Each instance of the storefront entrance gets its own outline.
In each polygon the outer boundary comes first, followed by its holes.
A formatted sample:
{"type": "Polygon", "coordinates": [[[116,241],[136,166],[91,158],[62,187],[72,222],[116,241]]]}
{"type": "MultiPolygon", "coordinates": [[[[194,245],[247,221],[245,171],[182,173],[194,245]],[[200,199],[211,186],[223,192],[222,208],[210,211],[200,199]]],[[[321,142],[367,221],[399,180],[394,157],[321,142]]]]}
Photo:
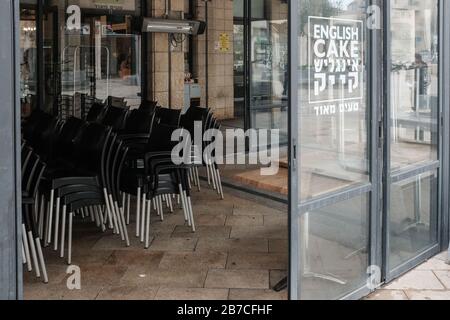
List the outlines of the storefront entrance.
{"type": "Polygon", "coordinates": [[[440,72],[439,1],[432,0],[414,4],[389,0],[386,10],[385,39],[381,30],[381,8],[372,1],[357,1],[346,3],[335,1],[318,2],[306,0],[291,3],[291,84],[292,92],[291,125],[291,189],[292,202],[291,213],[291,293],[293,298],[308,299],[334,299],[362,297],[376,287],[376,280],[389,282],[439,251],[440,189],[442,178],[440,72]],[[385,40],[386,53],[380,51],[385,40]],[[379,66],[386,65],[384,74],[379,66]]]}
{"type": "MultiPolygon", "coordinates": [[[[236,1],[234,10],[241,5],[244,17],[235,12],[229,28],[216,23],[210,34],[220,34],[220,41],[205,41],[177,47],[180,37],[136,35],[132,17],[145,15],[138,10],[144,1],[135,1],[119,15],[92,8],[81,15],[81,28],[73,33],[63,25],[68,15],[65,7],[41,9],[28,0],[21,10],[13,1],[1,4],[3,40],[18,27],[14,49],[4,46],[1,61],[2,74],[12,74],[11,80],[1,85],[3,104],[11,106],[2,118],[1,162],[6,164],[0,175],[0,205],[8,210],[1,210],[0,234],[2,238],[0,286],[0,298],[23,298],[20,205],[20,115],[25,116],[38,107],[63,119],[73,116],[84,117],[86,99],[103,101],[115,93],[134,109],[144,96],[159,101],[170,108],[183,106],[183,84],[199,91],[187,101],[213,101],[216,114],[239,121],[230,127],[280,129],[290,154],[279,162],[286,172],[284,179],[279,179],[283,196],[289,195],[290,244],[265,227],[266,219],[280,231],[280,216],[271,217],[278,209],[262,205],[259,200],[243,201],[233,195],[228,206],[212,200],[220,214],[205,222],[202,241],[204,253],[217,248],[217,256],[226,264],[221,251],[239,249],[234,259],[243,258],[251,267],[263,251],[290,249],[290,266],[288,284],[290,299],[360,299],[384,283],[390,282],[440,251],[448,244],[449,139],[448,76],[445,71],[450,63],[450,45],[442,40],[450,33],[450,25],[443,15],[450,10],[450,4],[437,0],[409,2],[397,0],[316,1],[312,0],[278,1],[236,1]],[[257,252],[251,258],[232,234],[257,252]],[[248,236],[264,231],[268,239],[249,241],[248,236]],[[221,246],[208,240],[221,235],[217,230],[226,231],[221,246]],[[231,51],[226,32],[234,34],[235,51],[231,51]],[[189,78],[187,72],[198,76],[197,84],[189,78]],[[252,208],[254,216],[246,214],[252,208]],[[71,102],[64,104],[68,95],[71,102]]],[[[208,2],[200,2],[194,7],[206,13],[210,10],[222,15],[226,9],[208,2]]],[[[184,226],[174,225],[176,242],[186,245],[181,239],[189,232],[184,226]]],[[[214,282],[240,271],[213,271],[214,282]]],[[[158,230],[164,250],[169,252],[165,230],[158,230]]],[[[205,194],[198,192],[199,210],[205,209],[205,194]]],[[[148,5],[147,12],[163,15],[165,10],[148,5]]],[[[123,268],[133,255],[120,253],[123,268]]],[[[172,269],[179,255],[164,264],[172,269]]],[[[271,279],[263,287],[273,283],[270,270],[262,275],[271,279]]],[[[259,175],[251,183],[264,184],[259,175]]],[[[283,259],[270,261],[278,268],[283,259]]],[[[192,241],[192,249],[201,247],[192,241]]],[[[213,190],[208,196],[218,197],[213,190]]],[[[236,263],[229,268],[240,269],[236,263]]]]}

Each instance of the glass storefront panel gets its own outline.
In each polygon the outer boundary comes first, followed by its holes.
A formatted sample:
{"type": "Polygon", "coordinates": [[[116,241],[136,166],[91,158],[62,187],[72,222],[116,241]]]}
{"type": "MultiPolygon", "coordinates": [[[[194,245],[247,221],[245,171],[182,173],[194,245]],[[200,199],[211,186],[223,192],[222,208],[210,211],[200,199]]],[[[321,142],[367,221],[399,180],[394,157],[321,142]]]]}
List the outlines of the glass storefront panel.
{"type": "Polygon", "coordinates": [[[371,189],[371,149],[370,140],[372,127],[370,119],[372,112],[368,92],[370,84],[368,68],[370,60],[366,23],[366,1],[329,1],[300,0],[298,6],[297,38],[298,54],[296,58],[298,86],[297,118],[299,130],[298,153],[300,169],[294,171],[299,180],[299,201],[300,219],[295,222],[299,235],[299,298],[304,299],[340,299],[364,287],[367,283],[371,254],[370,243],[372,198],[377,196],[371,189]]]}
{"type": "Polygon", "coordinates": [[[438,243],[437,235],[438,231],[439,199],[438,195],[439,185],[439,117],[440,112],[439,101],[439,0],[409,1],[392,0],[390,9],[391,33],[390,54],[391,58],[390,111],[391,132],[390,165],[390,192],[386,196],[390,196],[389,218],[388,269],[393,271],[415,258],[438,243]],[[436,172],[424,173],[433,170],[436,172]],[[427,168],[433,165],[433,169],[427,168]]]}
{"type": "Polygon", "coordinates": [[[20,13],[20,94],[22,111],[21,112],[23,117],[27,117],[36,106],[37,84],[37,14],[36,10],[31,8],[31,4],[21,8],[20,13]]]}
{"type": "Polygon", "coordinates": [[[391,4],[391,66],[391,117],[392,121],[391,138],[391,171],[394,172],[412,166],[438,160],[438,123],[439,105],[438,93],[439,77],[438,12],[438,0],[408,1],[393,0],[391,4]]]}
{"type": "Polygon", "coordinates": [[[438,172],[430,172],[393,184],[391,191],[390,228],[390,269],[393,269],[415,257],[420,253],[437,243],[437,233],[438,199],[437,195],[438,177],[438,172]]]}
{"type": "Polygon", "coordinates": [[[288,99],[288,6],[286,1],[278,0],[274,1],[256,0],[251,0],[251,22],[250,31],[251,35],[250,58],[250,71],[251,75],[250,96],[250,109],[251,127],[258,129],[279,129],[281,134],[280,143],[287,143],[288,99]]]}
{"type": "Polygon", "coordinates": [[[368,143],[369,131],[368,127],[370,112],[368,102],[367,60],[366,47],[365,8],[356,2],[338,1],[333,0],[323,1],[301,0],[299,6],[298,44],[300,53],[298,63],[299,95],[300,147],[299,154],[301,165],[300,179],[302,184],[300,199],[306,201],[352,187],[368,184],[370,180],[368,143]]]}
{"type": "Polygon", "coordinates": [[[112,1],[96,1],[74,0],[70,1],[54,0],[48,0],[44,12],[43,25],[45,93],[45,107],[47,111],[58,108],[61,118],[72,115],[83,116],[82,109],[86,101],[105,100],[110,96],[124,98],[130,107],[138,107],[141,102],[141,36],[134,33],[133,18],[140,15],[140,1],[136,0],[112,1]],[[68,14],[67,10],[72,4],[80,7],[79,26],[72,27],[66,23],[78,23],[78,17],[72,19],[72,15],[77,15],[76,10],[68,14]]]}
{"type": "Polygon", "coordinates": [[[300,220],[302,245],[301,250],[301,258],[303,271],[301,275],[301,299],[334,299],[339,299],[364,286],[367,280],[367,269],[369,265],[369,223],[370,201],[368,195],[364,195],[317,210],[305,213],[300,220]]]}

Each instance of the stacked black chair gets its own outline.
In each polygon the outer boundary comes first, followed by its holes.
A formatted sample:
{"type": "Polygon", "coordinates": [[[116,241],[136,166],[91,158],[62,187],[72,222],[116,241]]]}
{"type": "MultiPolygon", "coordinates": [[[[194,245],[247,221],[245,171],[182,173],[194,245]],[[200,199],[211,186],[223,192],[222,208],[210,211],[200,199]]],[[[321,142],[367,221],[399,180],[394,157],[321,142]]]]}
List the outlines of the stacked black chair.
{"type": "Polygon", "coordinates": [[[102,121],[107,109],[106,105],[97,102],[93,104],[92,105],[87,115],[85,120],[89,122],[98,122],[102,121]]]}
{"type": "MultiPolygon", "coordinates": [[[[123,144],[128,150],[127,158],[125,160],[126,172],[123,176],[124,182],[121,190],[123,193],[122,198],[124,203],[126,203],[126,220],[127,224],[130,224],[131,206],[131,195],[136,196],[137,202],[137,213],[140,209],[141,188],[142,190],[143,185],[141,177],[143,173],[143,161],[146,150],[155,122],[155,113],[148,109],[138,109],[131,112],[126,121],[125,128],[119,137],[123,144]]],[[[139,234],[137,231],[137,237],[139,234]]]]}
{"type": "Polygon", "coordinates": [[[109,107],[126,108],[127,104],[124,97],[116,97],[110,96],[106,99],[105,104],[109,107]]]}
{"type": "MultiPolygon", "coordinates": [[[[194,139],[196,132],[196,124],[200,124],[200,128],[202,137],[206,136],[207,140],[212,141],[211,130],[220,130],[221,128],[219,121],[214,116],[210,109],[197,107],[190,107],[181,120],[181,124],[184,129],[188,131],[193,139],[194,139]]],[[[209,155],[201,155],[202,159],[201,161],[205,167],[207,172],[208,183],[219,195],[224,200],[224,195],[220,170],[214,159],[209,157],[209,155]]],[[[189,181],[197,184],[200,191],[200,182],[198,170],[198,166],[196,166],[189,172],[189,181]]],[[[195,157],[197,150],[193,150],[193,158],[198,165],[198,156],[195,157]]],[[[202,147],[205,151],[209,144],[208,142],[204,141],[202,147]]]]}
{"type": "Polygon", "coordinates": [[[114,132],[120,132],[124,130],[129,111],[129,109],[124,107],[124,108],[121,107],[109,106],[106,111],[103,117],[99,123],[103,124],[105,126],[110,127],[112,128],[114,132]]]}
{"type": "Polygon", "coordinates": [[[155,114],[156,112],[156,116],[158,123],[167,125],[179,127],[181,118],[181,110],[170,109],[168,108],[156,107],[155,114]]]}
{"type": "Polygon", "coordinates": [[[47,270],[43,254],[40,236],[39,236],[37,224],[36,202],[38,189],[46,166],[41,160],[39,156],[30,148],[25,145],[23,149],[22,168],[22,247],[23,261],[27,266],[29,273],[35,269],[36,277],[42,278],[44,283],[48,283],[48,279],[47,270]]]}
{"type": "MultiPolygon", "coordinates": [[[[98,181],[94,195],[100,194],[101,198],[94,207],[83,207],[77,212],[85,216],[91,215],[99,227],[104,231],[106,222],[129,246],[129,241],[123,215],[123,202],[117,190],[120,176],[121,166],[128,151],[112,132],[112,128],[96,123],[87,123],[79,119],[71,118],[51,134],[47,134],[48,130],[43,123],[51,124],[48,115],[39,114],[39,121],[33,119],[33,124],[25,124],[29,131],[38,136],[48,137],[48,139],[31,139],[36,146],[45,141],[52,146],[50,154],[46,149],[38,149],[51,164],[45,171],[39,192],[40,196],[34,206],[39,209],[35,211],[38,233],[41,239],[45,239],[45,245],[49,245],[53,239],[55,252],[61,244],[61,258],[65,255],[64,249],[65,235],[59,233],[65,230],[67,217],[65,212],[61,217],[61,205],[66,204],[66,198],[71,194],[66,194],[65,190],[76,191],[84,196],[88,192],[92,192],[92,180],[98,181]]],[[[71,254],[69,254],[67,262],[71,263],[71,254]]],[[[24,159],[24,163],[31,160],[24,159]]],[[[72,244],[70,238],[68,243],[72,244]]]]}

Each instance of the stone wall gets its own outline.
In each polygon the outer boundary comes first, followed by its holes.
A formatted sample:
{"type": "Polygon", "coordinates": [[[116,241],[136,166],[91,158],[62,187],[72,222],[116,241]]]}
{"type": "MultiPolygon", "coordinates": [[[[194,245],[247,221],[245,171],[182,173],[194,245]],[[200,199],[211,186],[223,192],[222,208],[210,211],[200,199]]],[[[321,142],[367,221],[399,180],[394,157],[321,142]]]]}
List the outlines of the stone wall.
{"type": "MultiPolygon", "coordinates": [[[[202,105],[210,107],[218,118],[223,119],[234,118],[234,68],[233,45],[233,0],[213,0],[208,2],[207,20],[208,18],[207,34],[197,37],[195,41],[196,47],[195,52],[196,52],[194,72],[202,88],[202,105]],[[228,50],[222,50],[220,38],[227,34],[229,47],[228,50]]],[[[198,0],[196,11],[197,19],[206,21],[206,5],[204,1],[198,0]]]]}
{"type": "MultiPolygon", "coordinates": [[[[148,92],[149,99],[158,101],[161,106],[180,110],[183,106],[184,92],[184,78],[185,74],[184,55],[182,48],[174,48],[170,43],[168,34],[160,33],[147,35],[151,46],[147,57],[149,65],[149,70],[148,81],[149,85],[148,92]]],[[[152,5],[149,5],[149,10],[148,14],[153,17],[164,17],[166,12],[166,1],[162,0],[154,0],[152,5]]],[[[170,14],[179,15],[184,11],[185,4],[184,0],[168,0],[170,14]]]]}

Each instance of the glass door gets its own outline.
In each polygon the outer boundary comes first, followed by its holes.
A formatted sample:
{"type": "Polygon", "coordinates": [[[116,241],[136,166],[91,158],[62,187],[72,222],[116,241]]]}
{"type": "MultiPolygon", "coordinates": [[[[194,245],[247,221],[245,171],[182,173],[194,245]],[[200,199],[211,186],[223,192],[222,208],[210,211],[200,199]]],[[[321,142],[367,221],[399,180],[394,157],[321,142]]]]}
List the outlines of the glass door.
{"type": "Polygon", "coordinates": [[[374,59],[373,44],[376,33],[366,28],[368,1],[302,0],[290,2],[290,57],[291,109],[290,113],[291,127],[291,255],[290,289],[292,299],[339,299],[365,296],[371,289],[367,284],[370,276],[369,267],[377,264],[374,243],[377,215],[379,203],[378,134],[378,109],[374,107],[376,97],[372,71],[374,59]]]}
{"type": "Polygon", "coordinates": [[[288,137],[287,126],[288,116],[288,12],[288,7],[285,0],[265,1],[261,0],[248,1],[250,43],[249,48],[249,65],[250,87],[249,102],[250,112],[250,127],[257,129],[280,129],[280,145],[287,145],[288,137]]]}
{"type": "Polygon", "coordinates": [[[440,100],[439,13],[439,0],[410,1],[390,0],[388,8],[388,27],[390,31],[387,46],[387,102],[386,123],[388,142],[386,146],[387,163],[385,168],[387,180],[385,187],[385,249],[386,279],[390,280],[438,252],[438,230],[440,175],[441,168],[440,155],[440,100]]]}

